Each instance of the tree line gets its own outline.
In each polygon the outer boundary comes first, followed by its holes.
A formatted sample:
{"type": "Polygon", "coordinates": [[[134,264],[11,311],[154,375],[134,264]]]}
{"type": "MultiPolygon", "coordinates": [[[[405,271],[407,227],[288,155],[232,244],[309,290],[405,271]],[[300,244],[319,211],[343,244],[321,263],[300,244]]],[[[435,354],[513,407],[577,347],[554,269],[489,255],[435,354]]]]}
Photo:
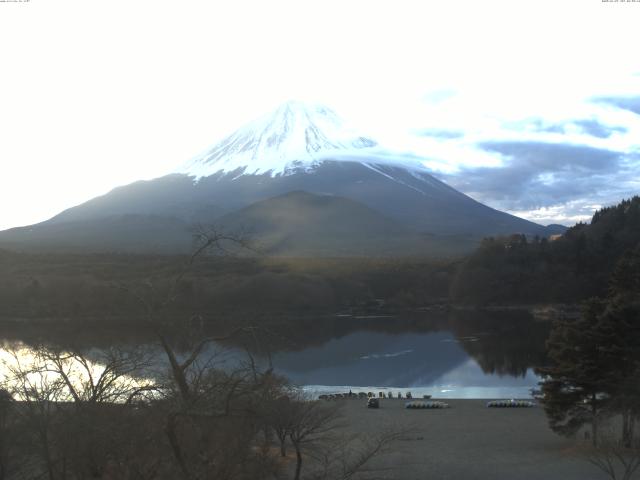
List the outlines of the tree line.
{"type": "Polygon", "coordinates": [[[640,241],[640,197],[635,196],[618,204],[595,211],[590,224],[580,223],[570,228],[559,238],[552,240],[536,237],[528,238],[522,234],[484,239],[478,249],[462,262],[451,283],[451,296],[454,301],[477,304],[494,304],[577,303],[592,297],[606,295],[609,279],[617,262],[628,252],[633,250],[640,241]]]}
{"type": "MultiPolygon", "coordinates": [[[[235,258],[210,255],[201,258],[183,278],[180,284],[180,295],[166,309],[166,314],[181,315],[184,311],[197,312],[209,320],[269,313],[273,315],[300,315],[330,313],[349,308],[367,308],[382,299],[388,307],[399,309],[443,301],[447,297],[450,279],[456,266],[449,262],[426,259],[303,259],[235,258]]],[[[132,325],[143,320],[136,300],[118,287],[123,284],[151,282],[158,287],[169,285],[180,271],[184,258],[180,256],[108,255],[39,255],[0,251],[0,321],[8,321],[56,324],[70,322],[109,326],[132,325]]]]}

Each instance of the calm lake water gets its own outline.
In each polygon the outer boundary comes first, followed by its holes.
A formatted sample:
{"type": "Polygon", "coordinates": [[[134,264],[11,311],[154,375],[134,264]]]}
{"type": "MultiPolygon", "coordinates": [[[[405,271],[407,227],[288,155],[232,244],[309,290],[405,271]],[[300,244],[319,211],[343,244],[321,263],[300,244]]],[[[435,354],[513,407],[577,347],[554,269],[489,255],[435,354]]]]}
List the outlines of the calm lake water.
{"type": "Polygon", "coordinates": [[[332,392],[367,391],[402,392],[404,397],[408,390],[414,397],[429,394],[434,397],[451,398],[519,398],[530,397],[529,388],[537,386],[538,379],[529,367],[523,372],[506,373],[488,372],[464,349],[464,344],[480,341],[477,337],[458,338],[450,332],[393,334],[361,331],[327,342],[321,346],[309,348],[298,352],[282,352],[273,356],[273,366],[298,385],[305,385],[309,390],[320,393],[332,392]]]}
{"type": "MultiPolygon", "coordinates": [[[[364,391],[403,393],[410,391],[415,398],[427,394],[442,398],[526,398],[539,381],[532,369],[545,363],[544,342],[548,333],[549,324],[536,321],[526,313],[455,312],[446,314],[409,314],[385,317],[339,317],[288,321],[265,329],[270,333],[256,343],[256,338],[233,341],[211,347],[206,354],[218,353],[218,362],[230,365],[248,358],[248,351],[261,366],[271,364],[275,370],[313,394],[333,392],[364,391]]],[[[28,334],[15,332],[1,339],[5,352],[0,349],[1,358],[9,348],[17,348],[27,359],[30,345],[49,342],[64,348],[65,341],[95,349],[109,345],[124,344],[150,349],[160,364],[164,359],[152,336],[124,335],[120,330],[101,334],[96,331],[70,341],[71,334],[55,333],[40,335],[32,331],[28,334]]]]}

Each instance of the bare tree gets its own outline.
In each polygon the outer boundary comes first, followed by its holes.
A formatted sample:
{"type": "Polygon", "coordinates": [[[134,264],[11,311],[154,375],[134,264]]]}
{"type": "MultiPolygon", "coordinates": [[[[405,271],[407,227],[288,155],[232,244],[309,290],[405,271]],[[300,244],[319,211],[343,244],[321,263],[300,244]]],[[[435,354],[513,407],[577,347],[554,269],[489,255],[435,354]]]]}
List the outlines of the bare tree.
{"type": "Polygon", "coordinates": [[[286,448],[287,441],[292,431],[294,419],[294,412],[291,407],[291,401],[290,397],[286,395],[281,395],[268,404],[267,411],[268,424],[278,440],[281,457],[286,457],[287,453],[286,448]]]}
{"type": "Polygon", "coordinates": [[[301,473],[303,462],[303,454],[317,446],[322,441],[327,441],[340,425],[338,421],[341,417],[340,408],[340,404],[327,404],[316,401],[307,401],[303,397],[291,402],[290,407],[291,415],[289,429],[289,437],[296,453],[296,465],[294,479],[299,480],[301,473]]]}
{"type": "MultiPolygon", "coordinates": [[[[275,378],[270,369],[259,371],[249,353],[249,365],[229,371],[216,367],[215,358],[210,356],[210,345],[226,342],[244,333],[256,338],[254,327],[241,327],[221,336],[200,338],[181,358],[172,346],[159,318],[162,311],[178,297],[181,283],[198,258],[212,249],[217,253],[228,253],[227,245],[248,249],[246,238],[200,229],[196,236],[198,246],[163,295],[150,281],[145,285],[147,297],[125,286],[121,286],[132,293],[144,307],[148,323],[154,327],[163,350],[168,360],[176,404],[167,414],[166,431],[174,458],[183,477],[189,479],[212,477],[220,479],[243,478],[247,473],[247,465],[263,465],[259,474],[260,478],[269,473],[263,466],[274,468],[273,459],[266,455],[259,459],[247,449],[253,443],[258,430],[263,429],[266,443],[269,431],[273,431],[278,439],[281,456],[286,456],[286,440],[290,441],[296,453],[295,480],[300,479],[304,457],[322,442],[327,442],[338,427],[339,412],[336,407],[305,400],[283,388],[283,383],[275,378]]],[[[350,478],[358,471],[390,441],[392,435],[383,437],[372,443],[351,448],[351,456],[340,461],[342,478],[350,478]]],[[[325,476],[335,472],[337,463],[323,461],[325,476]]],[[[259,478],[255,471],[251,478],[259,478]]]]}
{"type": "MultiPolygon", "coordinates": [[[[132,295],[144,309],[146,322],[155,332],[169,365],[170,379],[164,389],[168,396],[170,407],[166,414],[165,431],[175,460],[184,478],[196,478],[201,474],[223,478],[233,478],[229,460],[237,460],[237,466],[243,463],[237,454],[246,450],[239,446],[234,449],[235,455],[231,456],[227,448],[235,442],[235,438],[220,438],[210,433],[213,428],[217,432],[231,424],[236,424],[236,438],[244,442],[245,447],[251,444],[256,414],[255,399],[264,396],[266,375],[258,374],[253,360],[249,368],[236,368],[231,371],[217,368],[215,355],[211,354],[211,346],[251,330],[250,328],[238,328],[224,335],[200,337],[187,348],[186,354],[180,355],[170,340],[170,333],[175,325],[165,323],[162,318],[168,307],[176,301],[181,291],[180,286],[185,278],[192,270],[197,259],[210,253],[227,255],[238,249],[251,249],[246,237],[197,226],[194,235],[195,248],[180,270],[165,288],[159,288],[151,279],[136,288],[131,285],[121,284],[117,286],[132,295]],[[227,451],[225,463],[219,460],[225,455],[216,455],[217,450],[227,451]],[[243,415],[237,415],[238,409],[244,409],[243,415]],[[247,438],[242,438],[241,432],[246,432],[247,438]],[[212,443],[215,438],[218,444],[212,443]]],[[[193,316],[187,323],[188,331],[193,324],[193,316]]]]}
{"type": "Polygon", "coordinates": [[[597,447],[590,448],[586,453],[587,460],[607,475],[612,480],[631,480],[640,467],[640,439],[633,439],[630,444],[624,440],[619,440],[613,431],[609,430],[608,432],[601,432],[600,439],[597,447]]]}
{"type": "Polygon", "coordinates": [[[7,378],[6,382],[7,388],[12,397],[20,402],[20,407],[15,411],[21,416],[22,424],[28,431],[33,441],[35,452],[42,462],[43,469],[49,480],[56,480],[58,476],[58,465],[62,459],[57,454],[53,445],[54,426],[59,406],[58,401],[65,401],[64,386],[60,379],[46,375],[42,366],[35,361],[25,364],[20,354],[16,351],[10,351],[11,361],[2,361],[7,378]]]}
{"type": "Polygon", "coordinates": [[[14,456],[15,452],[15,446],[18,434],[15,419],[15,402],[8,391],[0,387],[0,480],[7,480],[17,466],[14,456]]]}
{"type": "Polygon", "coordinates": [[[362,437],[357,435],[343,436],[334,439],[329,443],[321,444],[311,453],[317,464],[316,471],[309,477],[315,480],[349,480],[355,478],[367,478],[378,475],[382,469],[371,465],[373,459],[393,451],[393,445],[409,431],[405,430],[388,430],[372,437],[362,437]]]}
{"type": "MultiPolygon", "coordinates": [[[[244,330],[240,328],[233,331],[228,334],[214,337],[209,336],[199,339],[191,346],[189,354],[181,361],[175,349],[171,344],[165,323],[161,320],[168,307],[176,301],[180,294],[180,287],[185,278],[192,270],[196,262],[199,258],[211,253],[227,255],[238,249],[253,250],[246,236],[242,234],[230,234],[215,228],[205,228],[198,224],[194,229],[194,250],[186,260],[178,272],[165,288],[159,288],[152,279],[148,279],[138,288],[120,282],[117,287],[135,298],[144,310],[146,324],[151,327],[157,336],[161,347],[167,357],[174,382],[185,405],[189,405],[194,400],[188,377],[190,369],[209,345],[216,342],[227,340],[244,330]]],[[[191,326],[193,320],[197,320],[194,316],[187,323],[187,327],[191,326]]],[[[184,320],[181,325],[184,330],[184,320]]]]}
{"type": "Polygon", "coordinates": [[[20,401],[20,408],[14,409],[22,418],[22,423],[37,446],[37,454],[50,480],[67,478],[71,475],[97,475],[104,470],[109,455],[122,457],[122,449],[126,442],[120,432],[128,429],[119,427],[117,420],[124,420],[132,411],[122,409],[141,391],[150,387],[138,379],[143,367],[147,365],[146,355],[140,350],[127,351],[120,349],[95,350],[90,354],[76,350],[70,352],[41,346],[12,352],[12,361],[5,362],[5,369],[9,372],[7,385],[12,395],[20,401]]]}
{"type": "Polygon", "coordinates": [[[53,376],[64,384],[63,390],[69,401],[73,401],[77,408],[98,403],[130,403],[137,395],[152,388],[151,383],[139,380],[151,363],[150,356],[144,351],[138,348],[132,349],[126,349],[114,347],[86,352],[79,349],[73,349],[66,351],[51,348],[39,347],[34,351],[40,370],[46,374],[53,376]]]}
{"type": "Polygon", "coordinates": [[[281,418],[279,425],[283,431],[287,431],[296,454],[296,461],[294,479],[299,480],[302,475],[303,464],[307,464],[305,478],[316,480],[346,480],[380,472],[380,468],[375,468],[370,464],[373,459],[390,452],[395,441],[407,433],[407,429],[386,431],[377,435],[364,438],[357,435],[348,435],[343,432],[346,424],[343,420],[340,404],[333,403],[329,404],[308,399],[299,393],[295,398],[286,401],[282,400],[279,406],[281,418]],[[304,462],[305,457],[309,462],[304,462]]]}

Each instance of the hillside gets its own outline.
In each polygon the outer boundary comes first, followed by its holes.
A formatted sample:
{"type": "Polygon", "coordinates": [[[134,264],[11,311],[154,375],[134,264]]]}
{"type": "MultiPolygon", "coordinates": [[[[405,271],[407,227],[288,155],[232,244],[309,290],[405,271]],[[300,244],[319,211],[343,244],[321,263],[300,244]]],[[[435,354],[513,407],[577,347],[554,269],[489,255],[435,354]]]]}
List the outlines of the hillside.
{"type": "Polygon", "coordinates": [[[45,222],[27,227],[16,228],[0,232],[0,247],[18,251],[28,251],[58,253],[96,253],[124,252],[142,254],[155,254],[188,253],[192,248],[192,226],[178,218],[166,216],[137,214],[115,214],[111,216],[61,222],[45,222]]]}
{"type": "Polygon", "coordinates": [[[398,256],[418,255],[423,256],[444,256],[457,254],[471,247],[470,241],[464,238],[450,239],[439,239],[420,234],[360,203],[343,197],[327,195],[316,195],[302,191],[295,191],[256,203],[220,218],[217,222],[229,231],[246,232],[254,241],[256,249],[262,253],[282,256],[365,256],[369,255],[398,256]]]}
{"type": "Polygon", "coordinates": [[[607,282],[616,263],[625,253],[640,245],[640,197],[637,196],[613,206],[604,208],[596,212],[589,224],[580,223],[567,230],[563,236],[554,241],[539,238],[529,241],[521,235],[485,239],[479,248],[463,262],[451,287],[452,298],[456,301],[485,304],[513,303],[574,302],[606,293],[607,282]]]}
{"type": "MultiPolygon", "coordinates": [[[[199,259],[181,283],[178,297],[163,312],[168,318],[184,320],[196,313],[209,322],[262,321],[263,317],[290,315],[297,319],[310,314],[334,315],[346,309],[376,309],[380,299],[388,306],[399,309],[443,301],[455,266],[446,262],[436,262],[425,259],[351,258],[320,259],[298,258],[242,258],[207,256],[199,259]]],[[[33,322],[96,324],[105,326],[119,324],[131,326],[144,320],[144,310],[134,296],[121,289],[123,285],[150,296],[149,282],[153,283],[156,300],[164,298],[186,261],[185,256],[94,254],[90,255],[50,254],[22,254],[0,250],[0,323],[12,320],[24,325],[33,322]]]]}

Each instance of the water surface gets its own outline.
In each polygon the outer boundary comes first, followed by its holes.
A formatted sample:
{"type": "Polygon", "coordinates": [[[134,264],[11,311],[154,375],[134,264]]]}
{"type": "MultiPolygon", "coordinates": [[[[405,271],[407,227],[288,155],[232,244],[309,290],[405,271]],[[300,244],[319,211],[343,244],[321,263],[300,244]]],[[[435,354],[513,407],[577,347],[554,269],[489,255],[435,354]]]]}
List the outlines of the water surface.
{"type": "MultiPolygon", "coordinates": [[[[426,394],[443,398],[525,398],[539,381],[532,369],[545,361],[544,343],[548,330],[548,324],[536,321],[526,313],[452,312],[438,315],[410,314],[372,318],[340,316],[316,319],[284,319],[261,329],[249,337],[235,338],[223,344],[212,344],[204,354],[209,355],[216,353],[218,364],[227,368],[247,359],[249,354],[262,367],[272,366],[274,370],[312,393],[372,391],[405,395],[409,390],[415,398],[426,394]]],[[[73,333],[37,331],[28,333],[14,332],[1,340],[0,358],[7,358],[7,351],[13,347],[28,362],[30,347],[36,344],[79,345],[90,350],[116,345],[125,345],[129,348],[145,348],[152,352],[158,370],[164,368],[164,357],[153,334],[118,331],[85,331],[81,337],[73,333]]],[[[189,344],[176,333],[177,344],[189,344]]],[[[182,354],[189,354],[186,346],[182,354]]]]}

